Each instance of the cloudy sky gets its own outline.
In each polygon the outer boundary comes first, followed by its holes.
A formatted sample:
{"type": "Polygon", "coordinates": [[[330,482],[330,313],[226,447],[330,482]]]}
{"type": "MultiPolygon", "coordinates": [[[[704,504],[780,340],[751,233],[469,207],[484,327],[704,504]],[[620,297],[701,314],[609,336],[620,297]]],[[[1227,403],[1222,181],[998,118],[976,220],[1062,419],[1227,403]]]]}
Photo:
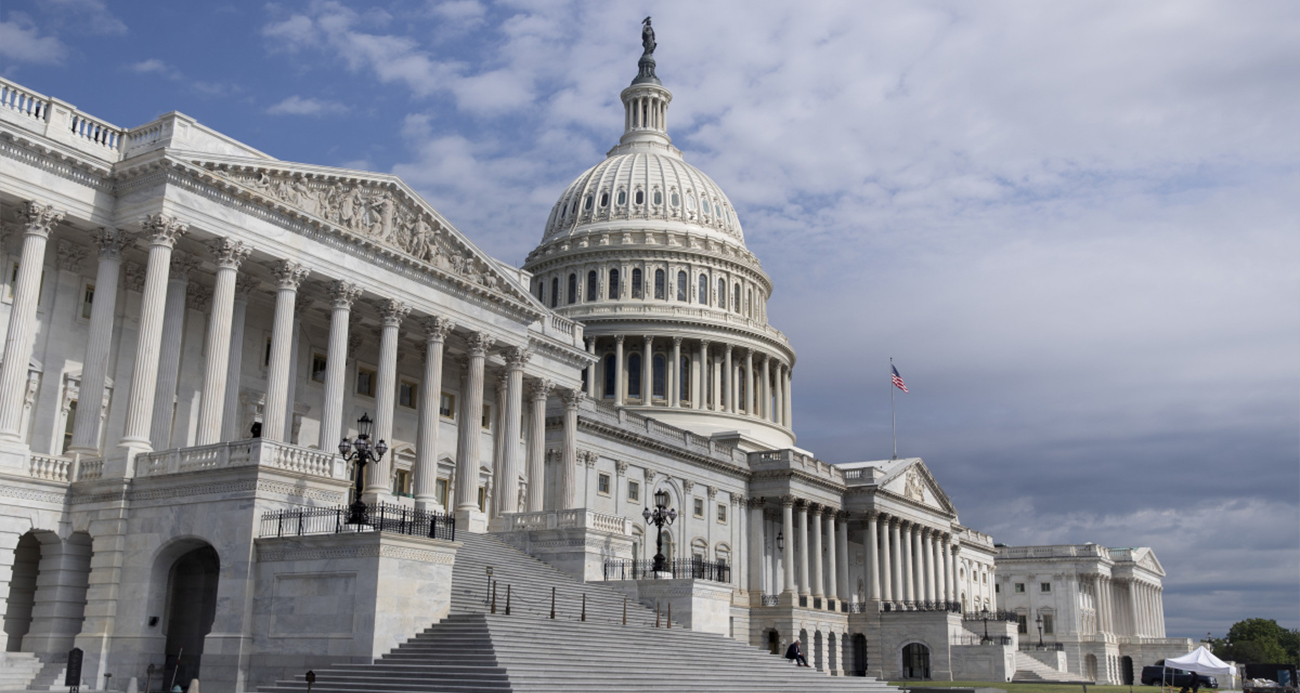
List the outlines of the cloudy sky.
{"type": "Polygon", "coordinates": [[[1083,543],[1153,546],[1166,567],[1165,602],[1169,634],[1199,638],[1253,616],[1300,628],[1300,19],[1296,2],[777,2],[672,0],[610,3],[539,0],[420,2],[134,3],[99,0],[0,1],[0,74],[122,126],[135,126],[174,109],[282,159],[399,173],[486,251],[517,264],[540,238],[547,212],[565,186],[615,143],[623,125],[618,93],[636,73],[640,19],[652,13],[659,38],[658,73],[675,95],[668,119],[675,143],[731,196],[753,249],[776,284],[769,316],[799,350],[794,390],[799,444],[831,462],[890,456],[888,359],[893,356],[912,393],[897,397],[899,453],[923,457],[958,506],[962,521],[1008,544],[1083,543]]]}

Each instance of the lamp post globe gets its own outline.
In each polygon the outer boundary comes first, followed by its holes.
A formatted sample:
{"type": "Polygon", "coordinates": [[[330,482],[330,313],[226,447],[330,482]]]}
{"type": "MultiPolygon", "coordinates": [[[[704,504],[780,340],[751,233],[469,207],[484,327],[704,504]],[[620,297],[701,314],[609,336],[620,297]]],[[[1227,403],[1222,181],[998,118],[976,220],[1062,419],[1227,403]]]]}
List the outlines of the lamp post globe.
{"type": "Polygon", "coordinates": [[[653,560],[652,572],[658,573],[667,571],[666,558],[663,554],[662,546],[663,538],[663,527],[672,525],[677,516],[676,510],[667,508],[670,501],[670,495],[665,489],[661,489],[654,494],[655,509],[644,508],[642,515],[645,520],[656,528],[656,554],[653,560]]]}
{"type": "Polygon", "coordinates": [[[370,438],[373,422],[366,412],[357,422],[357,437],[350,442],[345,436],[338,445],[338,450],[343,459],[354,464],[353,476],[354,480],[353,502],[349,506],[347,524],[360,525],[369,525],[368,508],[362,499],[364,488],[364,470],[367,463],[376,462],[389,450],[386,442],[381,440],[371,445],[370,438]]]}
{"type": "Polygon", "coordinates": [[[981,643],[987,643],[991,641],[988,635],[987,625],[989,616],[989,612],[986,607],[980,611],[984,626],[984,635],[981,643]]]}

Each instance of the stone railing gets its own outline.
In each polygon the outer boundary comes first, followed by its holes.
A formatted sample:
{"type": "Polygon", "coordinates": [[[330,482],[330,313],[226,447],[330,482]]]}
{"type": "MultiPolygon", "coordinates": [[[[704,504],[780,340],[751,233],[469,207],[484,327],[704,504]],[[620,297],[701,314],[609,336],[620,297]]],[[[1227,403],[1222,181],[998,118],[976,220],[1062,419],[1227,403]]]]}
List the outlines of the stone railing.
{"type": "Polygon", "coordinates": [[[105,464],[103,458],[82,458],[80,462],[77,477],[77,481],[94,480],[102,478],[105,464]]]}
{"type": "Polygon", "coordinates": [[[509,514],[501,516],[502,531],[524,531],[548,529],[588,529],[626,535],[631,535],[631,520],[625,517],[597,512],[589,509],[578,509],[509,514]]]}
{"type": "Polygon", "coordinates": [[[337,454],[266,440],[254,439],[146,453],[136,457],[135,477],[141,477],[249,466],[265,466],[305,475],[339,479],[346,478],[345,464],[337,454]]]}
{"type": "Polygon", "coordinates": [[[125,130],[82,112],[71,105],[54,98],[45,96],[0,77],[0,120],[17,124],[80,150],[114,161],[120,160],[125,130]]]}
{"type": "Polygon", "coordinates": [[[56,456],[37,453],[32,453],[29,462],[29,475],[33,478],[54,481],[69,482],[73,471],[72,460],[56,456]]]}

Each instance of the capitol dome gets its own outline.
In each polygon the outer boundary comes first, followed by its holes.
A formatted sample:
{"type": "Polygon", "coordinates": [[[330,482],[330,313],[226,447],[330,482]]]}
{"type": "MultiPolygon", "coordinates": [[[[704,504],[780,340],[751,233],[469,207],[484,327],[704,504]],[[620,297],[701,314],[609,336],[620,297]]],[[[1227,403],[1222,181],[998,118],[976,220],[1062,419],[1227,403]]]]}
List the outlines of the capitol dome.
{"type": "Polygon", "coordinates": [[[686,161],[667,135],[667,111],[673,95],[658,80],[652,54],[642,55],[637,78],[620,95],[625,108],[624,134],[602,161],[584,172],[561,194],[548,217],[541,244],[529,254],[523,269],[531,274],[534,297],[563,316],[583,323],[588,349],[597,361],[585,374],[588,396],[748,450],[792,447],[790,379],[795,354],[784,334],[767,324],[766,304],[773,288],[757,257],[746,248],[742,228],[733,205],[715,181],[686,161]]]}

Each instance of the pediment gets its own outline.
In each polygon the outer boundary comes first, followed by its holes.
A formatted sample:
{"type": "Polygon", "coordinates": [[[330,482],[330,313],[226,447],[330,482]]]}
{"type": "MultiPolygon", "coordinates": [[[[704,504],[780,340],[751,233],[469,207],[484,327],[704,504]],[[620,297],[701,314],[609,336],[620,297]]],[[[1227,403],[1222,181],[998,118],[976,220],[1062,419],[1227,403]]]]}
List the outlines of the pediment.
{"type": "Polygon", "coordinates": [[[1141,553],[1136,562],[1142,567],[1161,576],[1165,576],[1165,571],[1151,549],[1145,548],[1139,549],[1141,553]]]}
{"type": "Polygon", "coordinates": [[[880,483],[879,488],[909,500],[945,513],[955,514],[956,511],[950,500],[921,460],[917,458],[892,470],[880,483]]]}
{"type": "Polygon", "coordinates": [[[543,308],[515,278],[501,270],[497,261],[483,252],[397,176],[282,162],[236,158],[189,158],[190,162],[259,198],[269,206],[284,207],[364,241],[395,251],[438,272],[526,306],[540,314],[543,308]]]}

